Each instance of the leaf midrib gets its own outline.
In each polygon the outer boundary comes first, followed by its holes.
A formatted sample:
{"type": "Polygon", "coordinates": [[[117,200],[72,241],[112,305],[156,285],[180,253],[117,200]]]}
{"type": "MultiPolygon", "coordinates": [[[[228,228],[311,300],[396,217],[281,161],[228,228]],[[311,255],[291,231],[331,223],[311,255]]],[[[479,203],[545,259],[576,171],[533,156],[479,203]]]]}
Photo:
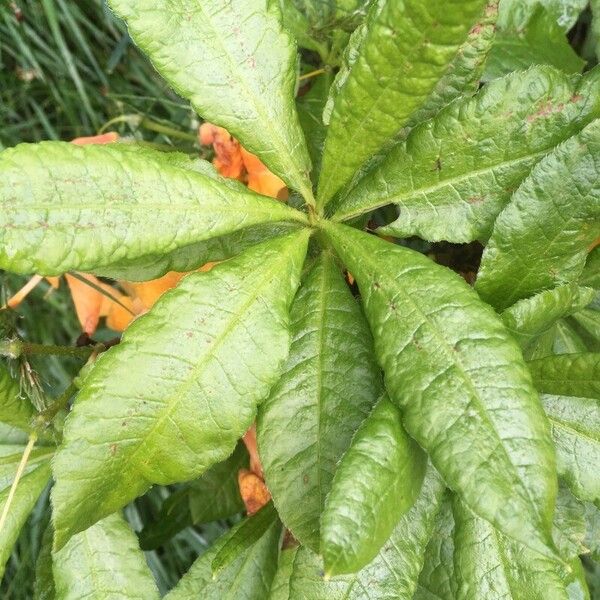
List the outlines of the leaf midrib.
{"type": "MultiPolygon", "coordinates": [[[[354,209],[350,212],[344,212],[338,211],[331,217],[332,221],[337,222],[348,220],[389,204],[401,204],[406,200],[414,196],[431,194],[447,187],[467,181],[472,178],[491,173],[498,169],[509,167],[530,160],[543,157],[549,153],[559,144],[570,138],[564,138],[566,139],[545,150],[536,152],[507,161],[498,162],[488,166],[470,171],[454,177],[451,177],[435,184],[399,194],[394,194],[383,197],[376,202],[372,202],[368,206],[354,209]]],[[[342,202],[340,208],[344,207],[342,202]]]]}

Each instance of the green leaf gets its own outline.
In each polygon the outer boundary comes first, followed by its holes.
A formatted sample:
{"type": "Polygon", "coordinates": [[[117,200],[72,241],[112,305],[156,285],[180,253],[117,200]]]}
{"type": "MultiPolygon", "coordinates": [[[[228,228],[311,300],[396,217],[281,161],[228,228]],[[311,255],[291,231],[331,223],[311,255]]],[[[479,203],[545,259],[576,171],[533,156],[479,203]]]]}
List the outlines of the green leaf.
{"type": "Polygon", "coordinates": [[[281,555],[277,576],[269,600],[412,600],[423,563],[425,549],[432,533],[444,490],[443,483],[433,468],[429,466],[418,501],[400,520],[394,531],[375,559],[358,573],[338,576],[325,580],[322,559],[306,547],[284,550],[281,555]]]}
{"type": "Polygon", "coordinates": [[[600,561],[600,509],[593,504],[585,502],[584,505],[585,528],[586,532],[584,541],[584,545],[590,554],[591,557],[596,561],[600,561]]]}
{"type": "Polygon", "coordinates": [[[552,427],[552,436],[556,447],[558,471],[575,496],[581,500],[593,502],[600,506],[600,472],[598,468],[600,461],[600,403],[595,399],[550,395],[542,395],[543,405],[552,427]]]}
{"type": "Polygon", "coordinates": [[[454,503],[455,535],[454,544],[455,548],[454,563],[458,587],[456,600],[471,600],[475,598],[502,598],[518,600],[569,600],[565,582],[567,574],[560,563],[539,554],[504,536],[489,523],[473,514],[457,497],[454,503]]]}
{"type": "Polygon", "coordinates": [[[517,0],[501,0],[498,24],[498,32],[486,68],[486,78],[494,78],[521,69],[525,69],[535,64],[544,64],[551,65],[567,73],[580,73],[585,63],[570,45],[565,31],[557,22],[555,14],[537,2],[517,0]]]}
{"type": "Polygon", "coordinates": [[[528,366],[537,389],[541,392],[549,394],[579,396],[600,400],[600,353],[580,353],[578,354],[566,354],[547,357],[529,362],[528,366]]]}
{"type": "Polygon", "coordinates": [[[519,348],[492,309],[481,302],[464,280],[448,269],[435,264],[426,256],[342,225],[325,224],[325,231],[344,263],[357,281],[374,338],[377,358],[385,373],[386,387],[391,399],[400,407],[405,428],[426,451],[449,487],[458,493],[472,510],[495,525],[502,531],[539,551],[548,553],[547,545],[551,547],[550,528],[556,490],[555,466],[549,428],[519,348]]]}
{"type": "Polygon", "coordinates": [[[42,538],[40,547],[35,566],[35,576],[33,588],[33,600],[56,600],[56,594],[52,566],[52,545],[53,531],[51,525],[48,525],[44,531],[42,538]]]}
{"type": "Polygon", "coordinates": [[[383,162],[357,185],[339,204],[334,219],[345,220],[388,204],[395,204],[400,210],[399,217],[380,232],[401,237],[416,235],[428,240],[446,240],[454,242],[466,242],[489,237],[496,217],[508,202],[512,193],[541,158],[600,114],[600,96],[594,86],[600,85],[600,68],[583,79],[572,80],[550,67],[536,67],[524,72],[516,73],[484,86],[476,96],[459,99],[445,108],[431,120],[416,127],[403,142],[391,149],[383,162]]]}
{"type": "Polygon", "coordinates": [[[600,120],[596,120],[539,162],[513,196],[510,202],[496,220],[491,238],[484,252],[476,284],[476,288],[482,298],[500,309],[543,289],[559,284],[577,280],[583,271],[590,245],[600,236],[600,120]]]}
{"type": "Polygon", "coordinates": [[[338,462],[349,445],[354,433],[377,400],[382,390],[381,374],[373,355],[372,339],[366,322],[340,271],[330,253],[322,253],[306,274],[292,308],[292,347],[283,374],[266,402],[260,407],[257,426],[258,445],[267,483],[282,521],[299,541],[317,551],[319,547],[319,522],[338,462]]]}
{"type": "Polygon", "coordinates": [[[585,504],[576,498],[563,483],[559,487],[556,510],[554,520],[554,538],[562,556],[567,559],[573,559],[588,552],[584,544],[586,535],[585,504]]]}
{"type": "Polygon", "coordinates": [[[258,402],[264,399],[278,376],[289,349],[288,310],[299,280],[309,234],[302,232],[263,243],[207,272],[188,275],[177,288],[162,296],[152,310],[129,327],[120,344],[103,355],[89,374],[65,424],[64,441],[53,463],[56,483],[52,493],[56,545],[58,549],[74,534],[113,512],[147,490],[153,483],[166,484],[193,479],[232,453],[238,440],[253,422],[258,402]]]}
{"type": "Polygon", "coordinates": [[[138,546],[137,538],[121,515],[114,513],[70,539],[66,546],[53,554],[53,570],[57,600],[77,600],[84,598],[94,600],[104,600],[111,598],[150,600],[159,598],[159,592],[143,555],[138,546]]]}
{"type": "Polygon", "coordinates": [[[566,320],[559,320],[556,325],[556,338],[554,342],[553,351],[557,354],[568,354],[586,352],[587,348],[583,341],[566,320]]]}
{"type": "Polygon", "coordinates": [[[269,168],[293,188],[312,198],[309,175],[310,161],[294,105],[296,78],[296,47],[291,35],[282,28],[281,15],[277,5],[267,0],[205,0],[200,4],[177,0],[156,0],[151,3],[144,0],[110,0],[110,6],[126,21],[131,37],[150,59],[157,70],[180,95],[188,99],[203,118],[227,129],[250,151],[258,155],[269,168]]]}
{"type": "Polygon", "coordinates": [[[406,126],[411,128],[428,119],[432,118],[443,106],[460,97],[473,94],[478,90],[486,61],[494,40],[496,27],[495,25],[498,14],[498,0],[490,0],[485,8],[484,17],[470,29],[468,36],[449,65],[445,74],[439,81],[423,105],[412,116],[406,126]]]}
{"type": "Polygon", "coordinates": [[[31,424],[31,420],[36,412],[30,400],[21,389],[19,382],[12,377],[7,367],[0,363],[0,421],[7,424],[21,429],[26,431],[30,429],[31,424]]]}
{"type": "Polygon", "coordinates": [[[327,574],[332,575],[356,572],[371,562],[388,539],[399,520],[413,505],[420,492],[427,462],[425,454],[405,432],[397,407],[384,395],[353,437],[352,442],[337,468],[321,520],[321,552],[327,574]]]}
{"type": "Polygon", "coordinates": [[[560,319],[576,312],[588,305],[594,299],[595,291],[591,288],[580,287],[575,284],[569,284],[540,292],[534,296],[519,301],[501,313],[502,318],[507,328],[525,351],[530,347],[535,339],[547,331],[560,319]]]}
{"type": "Polygon", "coordinates": [[[581,285],[592,287],[598,291],[600,288],[600,246],[596,246],[588,255],[585,267],[581,277],[579,281],[581,285]]]}
{"type": "Polygon", "coordinates": [[[272,524],[263,536],[214,577],[212,572],[211,565],[215,557],[223,547],[244,525],[245,521],[241,521],[221,538],[205,553],[199,557],[173,590],[166,596],[164,600],[189,600],[194,597],[204,600],[260,600],[267,598],[276,569],[281,528],[278,522],[272,524]]]}
{"type": "Polygon", "coordinates": [[[591,26],[593,38],[592,38],[595,42],[595,50],[596,56],[600,61],[600,0],[591,0],[590,4],[592,13],[592,22],[591,26]]]}
{"type": "Polygon", "coordinates": [[[592,306],[584,309],[574,314],[571,320],[575,323],[577,331],[584,341],[588,349],[600,352],[600,306],[596,307],[592,306]]]}
{"type": "Polygon", "coordinates": [[[231,535],[216,553],[211,563],[213,577],[217,577],[227,567],[248,550],[253,545],[261,539],[265,534],[278,520],[277,513],[271,501],[264,506],[255,514],[244,519],[233,535],[231,535]]]}
{"type": "Polygon", "coordinates": [[[326,72],[315,78],[309,90],[297,100],[297,106],[300,122],[306,138],[313,166],[312,178],[316,181],[320,171],[323,147],[327,130],[322,119],[323,112],[328,96],[332,80],[332,76],[330,72],[326,72]]]}
{"type": "Polygon", "coordinates": [[[36,145],[21,145],[0,153],[0,267],[16,272],[55,275],[71,270],[91,270],[145,257],[165,253],[249,226],[283,220],[304,221],[304,215],[280,202],[246,191],[240,191],[193,171],[176,167],[167,161],[149,160],[146,154],[123,149],[123,145],[105,146],[80,146],[59,142],[47,142],[36,145]]]}
{"type": "Polygon", "coordinates": [[[326,119],[329,123],[319,184],[319,203],[326,204],[363,164],[405,126],[414,111],[422,106],[467,38],[471,28],[482,12],[485,4],[485,0],[456,0],[449,4],[441,0],[433,0],[425,4],[418,0],[407,0],[400,3],[388,0],[378,0],[371,4],[366,22],[355,31],[346,50],[345,61],[333,85],[326,119]]]}
{"type": "Polygon", "coordinates": [[[413,600],[456,600],[456,583],[453,560],[454,554],[454,520],[452,512],[452,501],[449,491],[445,496],[436,519],[435,526],[429,543],[426,550],[424,565],[419,577],[418,587],[413,600]]]}
{"type": "MultiPolygon", "coordinates": [[[[14,545],[18,538],[20,531],[34,507],[40,495],[50,480],[50,463],[49,459],[53,452],[52,448],[37,447],[33,449],[21,478],[18,483],[3,527],[0,533],[0,579],[4,573],[6,563],[10,556],[14,545]]],[[[0,439],[0,512],[1,514],[7,501],[12,483],[26,446],[7,440],[3,435],[0,439]]]]}

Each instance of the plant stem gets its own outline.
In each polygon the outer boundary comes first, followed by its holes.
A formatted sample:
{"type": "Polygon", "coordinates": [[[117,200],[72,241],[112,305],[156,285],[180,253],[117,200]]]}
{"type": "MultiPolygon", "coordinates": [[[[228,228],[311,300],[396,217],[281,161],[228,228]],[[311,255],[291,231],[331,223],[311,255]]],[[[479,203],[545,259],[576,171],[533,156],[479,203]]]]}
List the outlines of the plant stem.
{"type": "Polygon", "coordinates": [[[38,433],[43,433],[52,422],[60,410],[64,409],[73,395],[77,392],[78,388],[74,382],[71,383],[60,396],[53,401],[46,409],[42,411],[34,418],[33,423],[34,430],[38,433]]]}
{"type": "Polygon", "coordinates": [[[23,355],[56,355],[86,358],[96,349],[93,346],[77,347],[53,345],[45,345],[41,344],[24,342],[20,340],[12,340],[10,341],[0,341],[0,356],[15,359],[23,355]]]}
{"type": "Polygon", "coordinates": [[[38,438],[37,432],[32,432],[29,437],[29,439],[20,461],[5,504],[1,515],[0,516],[0,534],[1,534],[10,510],[11,504],[12,504],[17,487],[26,467],[29,457],[38,438]]]}
{"type": "Polygon", "coordinates": [[[302,81],[324,73],[327,71],[327,68],[320,68],[315,70],[314,70],[300,76],[298,78],[299,81],[302,81]]]}

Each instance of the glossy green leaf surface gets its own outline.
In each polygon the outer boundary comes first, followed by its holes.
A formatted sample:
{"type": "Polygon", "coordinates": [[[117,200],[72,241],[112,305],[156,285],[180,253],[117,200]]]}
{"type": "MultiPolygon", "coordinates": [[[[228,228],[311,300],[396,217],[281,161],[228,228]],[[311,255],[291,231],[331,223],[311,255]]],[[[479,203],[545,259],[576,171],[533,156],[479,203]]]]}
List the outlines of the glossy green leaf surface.
{"type": "MultiPolygon", "coordinates": [[[[551,65],[567,73],[581,72],[585,63],[570,45],[563,24],[572,23],[577,14],[576,10],[567,10],[566,2],[504,0],[500,1],[500,11],[496,39],[486,66],[486,78],[493,78],[537,64],[551,65]]],[[[580,1],[579,11],[585,8],[580,1]]]]}
{"type": "Polygon", "coordinates": [[[283,550],[279,566],[269,600],[411,600],[416,589],[419,573],[423,565],[425,549],[431,536],[444,491],[444,485],[434,469],[428,468],[419,498],[415,504],[400,520],[391,536],[371,563],[357,573],[332,577],[326,581],[323,577],[324,569],[321,558],[305,547],[283,550]]]}
{"type": "Polygon", "coordinates": [[[548,394],[578,396],[600,400],[600,353],[580,353],[578,354],[566,354],[547,357],[529,362],[528,366],[533,378],[534,383],[539,391],[548,394]]]}
{"type": "Polygon", "coordinates": [[[520,600],[570,600],[565,583],[566,574],[560,563],[547,558],[502,535],[488,522],[475,516],[460,500],[455,499],[454,506],[455,532],[454,543],[455,548],[454,563],[458,586],[456,600],[472,600],[476,598],[496,598],[520,600]]]}
{"type": "Polygon", "coordinates": [[[35,566],[35,578],[33,590],[33,600],[56,600],[56,595],[53,572],[52,557],[52,552],[53,532],[52,527],[48,525],[43,534],[40,547],[35,566]]]}
{"type": "MultiPolygon", "coordinates": [[[[50,480],[50,458],[53,452],[52,448],[37,447],[33,449],[26,467],[17,487],[5,522],[0,535],[0,578],[4,573],[5,566],[21,530],[40,495],[50,480]]],[[[3,509],[8,498],[12,483],[25,448],[24,444],[13,442],[3,436],[4,431],[0,431],[0,514],[3,509]]]]}
{"type": "Polygon", "coordinates": [[[550,542],[549,532],[556,490],[555,462],[549,427],[519,348],[492,309],[481,302],[462,278],[418,253],[341,225],[327,224],[325,231],[344,263],[357,281],[374,338],[377,358],[385,373],[386,388],[392,400],[400,407],[405,428],[427,452],[448,486],[459,494],[471,509],[506,533],[543,552],[550,542]]]}
{"type": "Polygon", "coordinates": [[[0,153],[0,267],[16,272],[55,275],[71,270],[89,270],[147,256],[170,252],[184,246],[253,225],[283,220],[304,220],[302,215],[280,202],[246,191],[239,191],[201,174],[149,159],[146,154],[124,150],[121,146],[80,146],[59,142],[47,142],[36,145],[21,145],[0,153]]]}
{"type": "Polygon", "coordinates": [[[556,447],[558,472],[576,496],[582,500],[593,502],[600,506],[600,471],[597,466],[600,462],[600,403],[595,399],[550,395],[542,395],[543,405],[552,427],[552,436],[556,447]]]}
{"type": "Polygon", "coordinates": [[[131,37],[150,59],[155,67],[180,95],[188,99],[203,118],[226,128],[250,151],[258,155],[268,167],[293,188],[304,193],[310,189],[309,175],[310,161],[294,105],[294,95],[296,80],[296,47],[291,35],[283,29],[278,6],[265,0],[234,0],[224,3],[218,0],[210,0],[199,3],[189,0],[157,0],[150,3],[144,0],[110,0],[110,6],[126,21],[131,37]]]}
{"type": "Polygon", "coordinates": [[[452,509],[452,499],[449,491],[444,498],[437,516],[434,529],[429,543],[426,550],[423,568],[419,576],[418,586],[413,600],[455,600],[457,586],[454,571],[454,521],[452,509]]]}
{"type": "Polygon", "coordinates": [[[292,343],[289,356],[281,378],[259,410],[257,429],[258,446],[267,484],[282,520],[300,542],[317,551],[319,547],[319,521],[338,462],[349,445],[355,431],[374,405],[382,390],[381,375],[373,355],[372,339],[365,319],[331,254],[323,252],[306,274],[292,307],[292,343]]]}
{"type": "Polygon", "coordinates": [[[333,575],[356,572],[371,562],[388,539],[399,520],[413,505],[421,489],[427,461],[425,454],[404,430],[398,409],[385,394],[357,431],[349,448],[342,458],[337,468],[321,519],[321,553],[327,574],[333,575]]]}
{"type": "Polygon", "coordinates": [[[72,537],[64,548],[53,554],[53,570],[57,600],[79,600],[83,598],[93,600],[134,600],[158,600],[159,593],[151,572],[140,549],[135,535],[121,515],[113,514],[84,531],[72,537]]]}
{"type": "Polygon", "coordinates": [[[595,296],[595,291],[591,288],[581,287],[575,284],[568,284],[543,291],[529,298],[524,299],[517,302],[502,313],[502,318],[506,326],[524,350],[528,349],[536,337],[545,333],[560,319],[576,312],[589,304],[595,296]]]}
{"type": "Polygon", "coordinates": [[[56,482],[52,493],[56,544],[59,549],[72,535],[113,512],[147,490],[153,483],[166,484],[193,479],[232,453],[238,440],[253,422],[258,402],[263,400],[278,377],[289,348],[288,311],[299,280],[308,234],[302,232],[263,243],[234,259],[221,264],[208,273],[194,273],[185,278],[176,289],[162,296],[152,310],[129,327],[120,344],[102,356],[86,380],[65,425],[63,444],[55,459],[53,469],[56,482]]]}
{"type": "Polygon", "coordinates": [[[0,363],[0,421],[9,425],[25,430],[29,430],[31,420],[35,413],[35,410],[30,400],[26,397],[25,392],[21,390],[19,382],[13,378],[7,367],[0,363]]]}
{"type": "Polygon", "coordinates": [[[541,158],[600,114],[600,97],[596,88],[600,83],[600,70],[596,70],[585,78],[573,81],[557,70],[547,67],[536,67],[527,71],[516,73],[487,85],[475,96],[462,98],[445,108],[431,120],[416,127],[405,141],[395,146],[380,165],[366,176],[337,206],[335,220],[344,220],[388,204],[395,204],[400,210],[399,217],[381,232],[401,237],[416,235],[424,239],[464,242],[489,238],[495,219],[508,202],[512,193],[541,158]]]}
{"type": "Polygon", "coordinates": [[[417,0],[398,1],[378,0],[371,4],[365,23],[354,32],[346,50],[344,63],[334,82],[327,115],[329,126],[325,144],[319,188],[319,203],[326,204],[367,160],[399,132],[408,121],[412,113],[422,105],[444,74],[478,18],[483,14],[484,0],[434,0],[425,4],[417,0]]]}
{"type": "Polygon", "coordinates": [[[267,598],[276,569],[281,527],[278,523],[274,523],[259,540],[230,563],[214,577],[211,567],[212,561],[220,550],[245,522],[243,520],[221,538],[205,553],[199,557],[173,590],[165,596],[165,600],[189,600],[193,598],[202,598],[202,600],[261,600],[267,598]]]}
{"type": "Polygon", "coordinates": [[[496,220],[491,238],[484,252],[475,288],[484,300],[501,309],[524,297],[557,284],[575,281],[582,273],[590,246],[600,235],[600,120],[596,120],[539,162],[512,197],[510,202],[496,220]]]}
{"type": "Polygon", "coordinates": [[[483,16],[476,25],[472,27],[467,37],[448,66],[446,73],[438,82],[425,102],[411,117],[407,125],[411,128],[432,117],[444,106],[457,98],[475,93],[478,89],[486,61],[495,37],[496,23],[498,12],[498,0],[490,0],[485,9],[483,16]]]}

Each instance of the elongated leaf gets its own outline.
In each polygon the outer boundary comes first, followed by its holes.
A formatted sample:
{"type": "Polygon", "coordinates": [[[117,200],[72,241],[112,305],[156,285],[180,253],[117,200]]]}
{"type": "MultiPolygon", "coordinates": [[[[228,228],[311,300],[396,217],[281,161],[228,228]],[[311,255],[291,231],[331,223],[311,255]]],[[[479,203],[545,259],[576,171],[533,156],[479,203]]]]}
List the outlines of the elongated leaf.
{"type": "Polygon", "coordinates": [[[549,394],[578,396],[600,400],[600,353],[581,353],[577,354],[566,354],[555,356],[550,356],[529,362],[528,366],[537,389],[541,392],[549,394]]]}
{"type": "Polygon", "coordinates": [[[455,565],[458,587],[456,600],[471,600],[475,598],[502,598],[518,600],[569,600],[566,584],[567,575],[559,562],[545,557],[504,536],[486,521],[476,516],[459,500],[455,499],[454,507],[455,531],[455,565]]]}
{"type": "Polygon", "coordinates": [[[36,560],[35,569],[35,577],[33,589],[33,600],[56,600],[56,594],[52,566],[52,553],[53,531],[51,525],[48,525],[43,533],[40,549],[36,560]]]}
{"type": "Polygon", "coordinates": [[[589,304],[595,296],[595,291],[591,288],[578,287],[575,283],[566,285],[543,291],[536,295],[519,301],[507,309],[502,314],[502,318],[506,326],[524,350],[528,349],[536,337],[543,334],[560,319],[576,312],[589,304]]]}
{"type": "Polygon", "coordinates": [[[402,515],[411,508],[420,491],[426,467],[426,456],[418,446],[405,432],[397,407],[384,395],[356,433],[348,450],[343,457],[337,469],[322,517],[321,549],[326,573],[332,575],[356,572],[372,561],[389,537],[402,515]]]}
{"type": "Polygon", "coordinates": [[[498,24],[498,32],[486,68],[486,79],[498,77],[516,70],[524,69],[536,64],[544,64],[551,65],[567,73],[580,73],[585,63],[571,46],[567,38],[565,29],[559,25],[556,12],[547,2],[512,0],[501,0],[498,24]]]}
{"type": "Polygon", "coordinates": [[[189,0],[157,0],[150,3],[144,0],[111,0],[110,5],[127,23],[130,34],[138,46],[149,56],[155,67],[180,95],[187,97],[202,117],[227,129],[250,151],[258,155],[268,167],[293,188],[312,196],[309,178],[310,162],[294,106],[294,95],[296,80],[296,48],[291,36],[282,27],[278,6],[265,0],[206,0],[200,3],[189,0]]]}
{"type": "Polygon", "coordinates": [[[166,484],[192,479],[229,455],[254,418],[258,402],[262,401],[278,376],[289,347],[288,308],[297,287],[308,236],[303,232],[264,243],[206,273],[195,273],[185,278],[176,289],[163,296],[149,314],[134,322],[120,344],[101,357],[87,378],[64,428],[64,443],[54,462],[55,485],[53,489],[55,544],[59,548],[72,536],[146,491],[152,483],[166,484]]]}
{"type": "Polygon", "coordinates": [[[253,545],[278,521],[277,513],[271,501],[264,506],[255,514],[246,518],[232,536],[228,537],[227,541],[221,546],[211,562],[211,567],[214,578],[253,545]]]}
{"type": "Polygon", "coordinates": [[[257,428],[258,444],[266,480],[281,518],[299,541],[317,551],[319,547],[319,521],[339,459],[348,447],[355,431],[374,405],[382,390],[381,375],[373,355],[372,339],[366,322],[358,304],[352,295],[330,253],[322,253],[305,277],[292,308],[292,344],[283,375],[267,400],[260,408],[257,428]]]}
{"type": "MultiPolygon", "coordinates": [[[[33,449],[23,475],[20,480],[10,506],[8,514],[0,535],[0,578],[4,573],[5,565],[10,556],[14,545],[24,524],[43,490],[49,482],[50,476],[50,464],[49,460],[53,450],[49,448],[40,447],[33,449]]],[[[3,509],[7,500],[17,469],[25,448],[24,445],[8,442],[3,437],[0,441],[0,514],[3,509]]]]}
{"type": "Polygon", "coordinates": [[[577,498],[582,500],[594,502],[600,507],[600,471],[597,467],[600,463],[600,403],[594,399],[549,395],[542,395],[543,405],[552,427],[552,435],[556,447],[558,471],[577,498]]]}
{"type": "Polygon", "coordinates": [[[143,554],[138,547],[137,538],[121,515],[113,514],[84,531],[71,538],[66,546],[53,554],[53,570],[57,600],[79,600],[83,598],[94,600],[106,600],[110,598],[145,600],[159,599],[159,594],[151,572],[147,565],[143,554]]]}
{"type": "Polygon", "coordinates": [[[20,387],[19,382],[14,379],[6,367],[0,362],[0,421],[9,425],[25,430],[29,430],[31,424],[31,420],[35,413],[35,410],[32,404],[20,387]]]}
{"type": "Polygon", "coordinates": [[[597,246],[589,253],[583,273],[579,281],[581,285],[588,286],[598,290],[600,289],[600,246],[597,246]]]}
{"type": "Polygon", "coordinates": [[[319,203],[327,203],[358,169],[407,123],[412,113],[422,105],[444,74],[485,5],[484,0],[454,0],[450,3],[434,0],[425,4],[417,0],[398,1],[378,0],[372,3],[365,24],[354,32],[346,52],[345,62],[334,83],[328,109],[329,127],[325,144],[322,170],[319,183],[319,203]]]}
{"type": "Polygon", "coordinates": [[[553,349],[554,353],[559,354],[568,354],[586,352],[588,349],[583,341],[566,320],[562,319],[556,323],[556,338],[554,342],[553,349]]]}
{"type": "Polygon", "coordinates": [[[542,552],[547,552],[556,486],[554,459],[548,424],[518,347],[491,308],[480,302],[473,290],[457,275],[420,254],[342,225],[327,224],[325,231],[345,264],[357,280],[374,339],[377,358],[385,373],[386,387],[392,400],[401,407],[404,427],[426,451],[450,488],[459,493],[472,510],[496,525],[500,530],[542,552]]]}
{"type": "Polygon", "coordinates": [[[146,154],[124,150],[122,146],[77,146],[57,141],[34,145],[21,145],[0,153],[0,267],[15,271],[54,275],[70,270],[90,270],[171,251],[252,225],[283,220],[303,220],[301,214],[280,202],[246,191],[240,191],[201,174],[174,166],[167,161],[150,160],[146,154]]]}
{"type": "Polygon", "coordinates": [[[198,558],[188,572],[165,598],[165,600],[189,600],[194,597],[204,600],[260,600],[266,598],[276,571],[281,527],[279,523],[273,523],[260,539],[231,562],[217,575],[213,576],[211,565],[216,555],[244,524],[243,520],[216,542],[211,549],[198,558]]]}
{"type": "Polygon", "coordinates": [[[590,308],[586,308],[574,314],[569,321],[574,322],[577,331],[584,341],[588,349],[596,352],[600,352],[600,306],[593,304],[590,308]]]}
{"type": "Polygon", "coordinates": [[[320,170],[323,147],[327,131],[322,119],[323,112],[333,78],[330,72],[326,72],[317,77],[313,82],[309,91],[297,100],[297,106],[300,122],[306,138],[313,166],[312,178],[317,181],[320,170]]]}
{"type": "Polygon", "coordinates": [[[444,498],[437,516],[431,539],[426,549],[424,565],[419,577],[418,587],[413,600],[456,600],[456,591],[457,585],[454,570],[454,521],[452,509],[452,499],[449,491],[444,498]]]}
{"type": "Polygon", "coordinates": [[[476,288],[482,298],[498,308],[503,309],[518,300],[543,289],[559,284],[577,280],[583,270],[590,245],[600,236],[600,120],[596,120],[539,162],[514,195],[495,223],[492,235],[483,255],[476,288]]]}
{"type": "Polygon", "coordinates": [[[412,599],[423,562],[426,545],[431,536],[444,491],[444,486],[434,469],[428,468],[420,496],[410,511],[403,516],[389,539],[374,560],[359,572],[351,575],[340,575],[324,580],[323,561],[306,547],[284,550],[280,558],[280,564],[269,600],[408,600],[412,599]]]}
{"type": "Polygon", "coordinates": [[[458,100],[412,131],[406,141],[395,146],[378,168],[371,172],[340,203],[334,218],[341,221],[388,204],[396,204],[400,211],[398,219],[381,230],[385,233],[402,237],[416,235],[425,239],[463,242],[489,238],[495,219],[510,199],[511,194],[541,158],[600,114],[600,97],[596,88],[600,83],[600,69],[575,82],[551,67],[536,67],[524,72],[516,73],[486,85],[477,95],[458,100]]]}
{"type": "Polygon", "coordinates": [[[411,128],[425,120],[434,116],[442,107],[461,96],[474,94],[478,89],[486,61],[494,40],[496,27],[495,25],[498,14],[498,0],[490,0],[480,21],[473,26],[464,42],[458,50],[456,55],[449,65],[445,74],[439,81],[426,101],[411,117],[407,126],[411,128]]]}

